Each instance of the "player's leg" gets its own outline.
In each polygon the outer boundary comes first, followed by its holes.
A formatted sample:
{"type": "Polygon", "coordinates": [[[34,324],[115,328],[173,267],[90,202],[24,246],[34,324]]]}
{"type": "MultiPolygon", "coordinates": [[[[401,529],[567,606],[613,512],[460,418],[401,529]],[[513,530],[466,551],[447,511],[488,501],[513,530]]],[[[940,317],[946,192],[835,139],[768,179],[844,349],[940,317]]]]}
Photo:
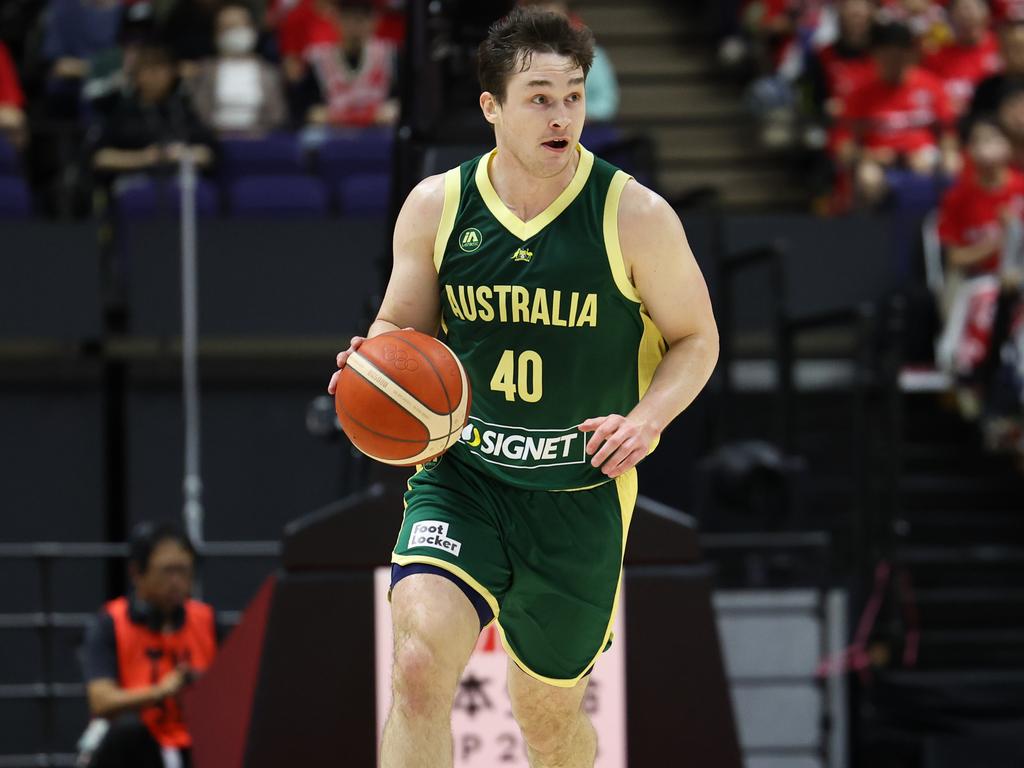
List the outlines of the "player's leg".
{"type": "Polygon", "coordinates": [[[514,715],[522,731],[527,748],[531,768],[593,768],[596,755],[597,743],[596,731],[581,706],[589,678],[584,677],[572,688],[558,687],[544,683],[528,675],[510,660],[508,666],[508,687],[514,715]]]}
{"type": "Polygon", "coordinates": [[[459,679],[479,635],[480,623],[477,611],[460,588],[450,580],[434,574],[420,573],[404,578],[393,587],[391,602],[394,641],[393,702],[384,731],[381,752],[382,768],[448,768],[453,764],[451,709],[459,679]]]}

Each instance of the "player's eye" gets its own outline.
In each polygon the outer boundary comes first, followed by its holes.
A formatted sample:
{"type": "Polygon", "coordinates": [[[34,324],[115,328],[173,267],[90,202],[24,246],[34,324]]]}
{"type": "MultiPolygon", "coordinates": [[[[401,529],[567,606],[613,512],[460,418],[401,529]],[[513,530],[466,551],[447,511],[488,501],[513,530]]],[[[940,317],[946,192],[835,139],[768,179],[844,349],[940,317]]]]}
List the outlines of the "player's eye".
{"type": "Polygon", "coordinates": [[[580,101],[581,97],[581,95],[577,93],[576,93],[569,95],[569,100],[572,102],[576,102],[580,101]]]}
{"type": "Polygon", "coordinates": [[[547,102],[546,97],[542,95],[538,95],[533,98],[533,103],[539,104],[543,104],[547,102]]]}

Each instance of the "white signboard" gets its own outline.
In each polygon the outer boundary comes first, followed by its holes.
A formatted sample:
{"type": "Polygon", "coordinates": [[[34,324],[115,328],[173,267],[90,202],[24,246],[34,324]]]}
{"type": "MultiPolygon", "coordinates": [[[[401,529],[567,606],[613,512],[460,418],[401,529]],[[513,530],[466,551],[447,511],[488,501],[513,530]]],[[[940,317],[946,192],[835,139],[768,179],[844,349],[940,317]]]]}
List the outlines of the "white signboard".
{"type": "MultiPolygon", "coordinates": [[[[452,722],[456,768],[529,768],[522,736],[512,714],[506,688],[507,658],[493,622],[481,635],[460,682],[453,706],[452,722]]],[[[621,592],[612,648],[601,656],[591,676],[583,706],[595,724],[599,740],[596,768],[626,768],[626,738],[624,596],[621,592]]],[[[375,575],[376,689],[378,744],[391,703],[392,635],[390,605],[387,600],[390,577],[390,568],[378,568],[375,575]]]]}

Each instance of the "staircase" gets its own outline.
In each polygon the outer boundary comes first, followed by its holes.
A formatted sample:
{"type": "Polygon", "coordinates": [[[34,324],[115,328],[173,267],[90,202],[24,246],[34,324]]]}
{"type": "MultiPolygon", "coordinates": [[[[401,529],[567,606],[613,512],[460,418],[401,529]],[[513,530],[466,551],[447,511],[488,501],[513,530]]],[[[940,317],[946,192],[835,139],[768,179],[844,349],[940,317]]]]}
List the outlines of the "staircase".
{"type": "Polygon", "coordinates": [[[1024,762],[1024,626],[1024,479],[1008,459],[984,451],[977,430],[927,395],[906,395],[904,469],[900,483],[898,512],[892,524],[894,568],[908,574],[911,590],[894,588],[891,620],[882,628],[883,643],[889,643],[893,667],[878,674],[877,685],[867,689],[865,699],[866,733],[884,755],[902,741],[908,750],[906,766],[931,766],[924,756],[943,751],[944,731],[979,735],[979,741],[1000,742],[1000,723],[1014,723],[1004,746],[1014,761],[1000,763],[1002,751],[983,765],[999,768],[1024,762]],[[905,648],[907,619],[916,615],[920,633],[915,665],[898,665],[905,648]]]}
{"type": "Polygon", "coordinates": [[[670,200],[699,186],[716,186],[724,206],[746,210],[797,209],[806,207],[807,195],[784,159],[759,148],[754,121],[742,105],[742,91],[737,84],[720,73],[715,60],[715,43],[699,15],[666,0],[578,0],[573,7],[591,29],[615,66],[620,88],[620,112],[616,121],[627,133],[647,135],[655,141],[660,191],[670,200]]]}

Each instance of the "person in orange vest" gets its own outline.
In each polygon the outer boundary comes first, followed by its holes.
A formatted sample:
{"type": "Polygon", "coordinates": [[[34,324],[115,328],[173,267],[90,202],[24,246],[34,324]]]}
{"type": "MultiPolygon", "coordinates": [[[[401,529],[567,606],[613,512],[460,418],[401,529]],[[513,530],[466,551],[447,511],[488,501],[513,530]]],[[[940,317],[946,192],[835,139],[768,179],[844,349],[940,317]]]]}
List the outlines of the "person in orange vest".
{"type": "Polygon", "coordinates": [[[212,606],[190,598],[196,553],[186,533],[176,524],[143,522],[132,531],[128,566],[132,587],[130,593],[107,603],[87,631],[81,652],[91,717],[107,721],[109,728],[89,726],[93,733],[106,730],[95,749],[82,745],[91,755],[86,763],[91,768],[184,768],[190,766],[191,739],[177,695],[212,663],[218,644],[218,630],[212,606]]]}

